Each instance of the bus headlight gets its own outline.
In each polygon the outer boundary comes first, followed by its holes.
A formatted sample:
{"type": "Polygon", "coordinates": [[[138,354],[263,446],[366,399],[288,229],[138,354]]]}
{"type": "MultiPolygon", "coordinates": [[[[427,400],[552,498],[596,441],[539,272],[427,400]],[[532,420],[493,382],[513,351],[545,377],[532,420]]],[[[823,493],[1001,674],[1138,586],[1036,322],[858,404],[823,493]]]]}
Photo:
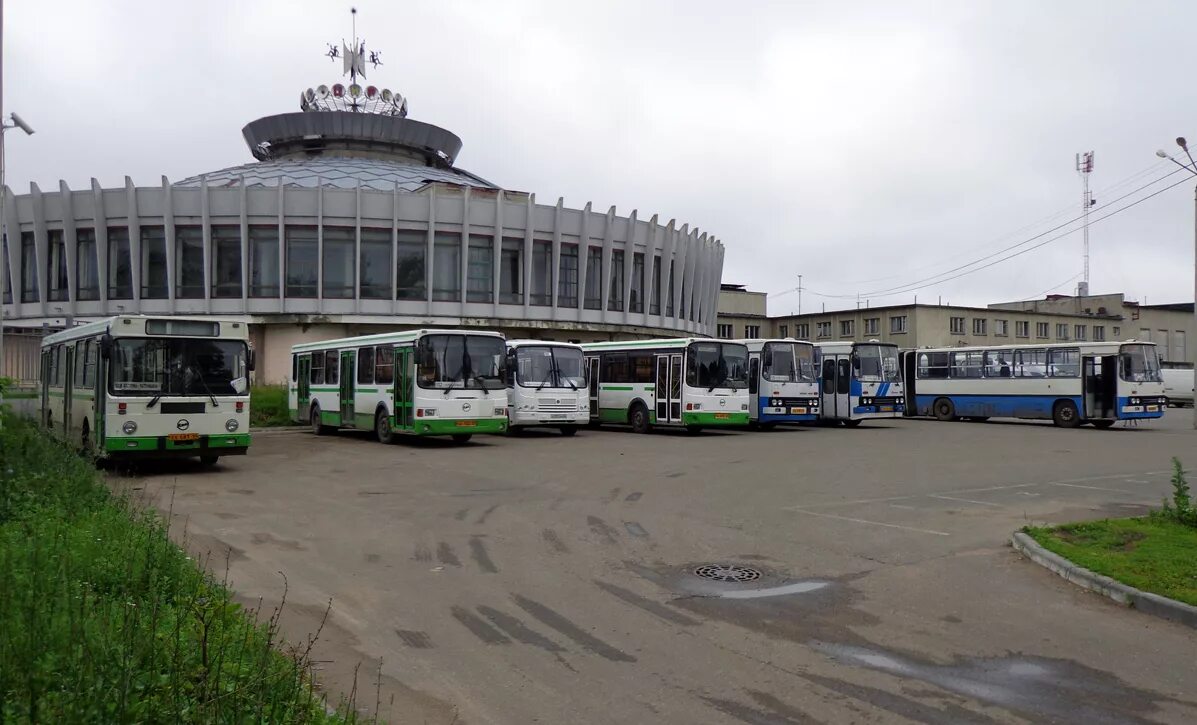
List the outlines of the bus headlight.
{"type": "Polygon", "coordinates": [[[239,422],[235,419],[228,419],[225,424],[226,430],[231,433],[237,431],[239,427],[239,422]]]}
{"type": "Polygon", "coordinates": [[[138,427],[136,421],[130,420],[124,423],[122,427],[122,431],[126,434],[130,435],[136,432],[138,427]]]}

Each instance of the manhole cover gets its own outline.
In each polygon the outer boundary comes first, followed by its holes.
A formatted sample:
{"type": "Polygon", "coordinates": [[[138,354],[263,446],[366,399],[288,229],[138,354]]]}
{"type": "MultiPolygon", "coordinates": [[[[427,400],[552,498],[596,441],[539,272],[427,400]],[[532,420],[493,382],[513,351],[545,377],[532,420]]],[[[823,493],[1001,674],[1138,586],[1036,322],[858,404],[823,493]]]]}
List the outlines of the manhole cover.
{"type": "Polygon", "coordinates": [[[693,573],[699,577],[722,582],[739,583],[754,581],[761,576],[761,572],[755,569],[733,565],[707,564],[696,568],[693,573]]]}

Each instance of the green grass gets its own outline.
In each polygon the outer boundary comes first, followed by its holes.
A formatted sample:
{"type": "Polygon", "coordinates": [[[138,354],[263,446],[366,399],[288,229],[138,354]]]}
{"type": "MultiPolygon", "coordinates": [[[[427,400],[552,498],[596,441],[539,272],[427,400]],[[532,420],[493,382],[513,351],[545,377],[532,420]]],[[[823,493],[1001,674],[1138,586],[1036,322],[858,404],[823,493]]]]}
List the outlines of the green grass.
{"type": "Polygon", "coordinates": [[[340,723],[354,720],[353,703],[343,703],[340,714],[329,714],[311,679],[310,644],[283,655],[278,628],[278,609],[265,622],[240,607],[222,584],[203,572],[171,539],[158,516],[108,493],[91,463],[47,437],[31,423],[6,414],[0,436],[0,722],[273,722],[340,723]]]}
{"type": "Polygon", "coordinates": [[[296,424],[291,419],[288,403],[288,391],[285,385],[275,386],[257,386],[250,389],[250,417],[251,427],[268,427],[287,426],[296,424]]]}
{"type": "Polygon", "coordinates": [[[1197,606],[1197,528],[1189,527],[1156,514],[1141,518],[1101,520],[1047,528],[1028,527],[1025,531],[1044,547],[1090,570],[1134,587],[1197,606]]]}

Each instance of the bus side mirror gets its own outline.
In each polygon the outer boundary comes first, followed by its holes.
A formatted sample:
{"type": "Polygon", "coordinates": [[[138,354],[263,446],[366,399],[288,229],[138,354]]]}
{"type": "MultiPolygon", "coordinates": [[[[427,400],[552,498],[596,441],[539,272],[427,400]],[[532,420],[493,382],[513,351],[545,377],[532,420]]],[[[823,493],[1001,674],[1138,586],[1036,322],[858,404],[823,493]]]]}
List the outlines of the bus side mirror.
{"type": "Polygon", "coordinates": [[[256,362],[256,356],[254,348],[248,348],[247,363],[247,371],[252,372],[255,370],[256,362]]]}
{"type": "Polygon", "coordinates": [[[854,370],[859,371],[861,367],[860,357],[855,353],[851,357],[852,362],[852,366],[854,370]]]}
{"type": "Polygon", "coordinates": [[[100,354],[102,359],[109,360],[111,357],[113,342],[111,335],[106,333],[100,339],[100,354]]]}

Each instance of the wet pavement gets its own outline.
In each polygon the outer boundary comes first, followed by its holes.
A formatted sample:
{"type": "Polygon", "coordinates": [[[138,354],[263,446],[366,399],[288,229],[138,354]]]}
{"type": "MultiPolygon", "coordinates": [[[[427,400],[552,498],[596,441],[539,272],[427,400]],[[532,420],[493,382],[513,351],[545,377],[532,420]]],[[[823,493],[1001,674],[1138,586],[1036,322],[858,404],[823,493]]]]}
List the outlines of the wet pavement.
{"type": "Polygon", "coordinates": [[[1188,412],[1136,429],[1062,430],[1038,424],[893,421],[853,429],[801,428],[768,432],[638,436],[615,429],[475,440],[465,447],[430,439],[383,446],[358,433],[321,438],[302,433],[258,437],[250,455],[209,471],[181,462],[111,477],[172,514],[176,534],[232,583],[243,601],[270,611],[286,593],[282,630],[293,642],[305,641],[330,610],[315,651],[323,684],[334,694],[357,688],[356,704],[393,722],[463,723],[588,722],[762,723],[861,722],[1089,723],[1197,721],[1197,631],[1131,611],[1078,589],[1012,552],[1009,533],[1025,523],[1136,515],[1167,493],[1170,456],[1197,464],[1188,412]]]}

